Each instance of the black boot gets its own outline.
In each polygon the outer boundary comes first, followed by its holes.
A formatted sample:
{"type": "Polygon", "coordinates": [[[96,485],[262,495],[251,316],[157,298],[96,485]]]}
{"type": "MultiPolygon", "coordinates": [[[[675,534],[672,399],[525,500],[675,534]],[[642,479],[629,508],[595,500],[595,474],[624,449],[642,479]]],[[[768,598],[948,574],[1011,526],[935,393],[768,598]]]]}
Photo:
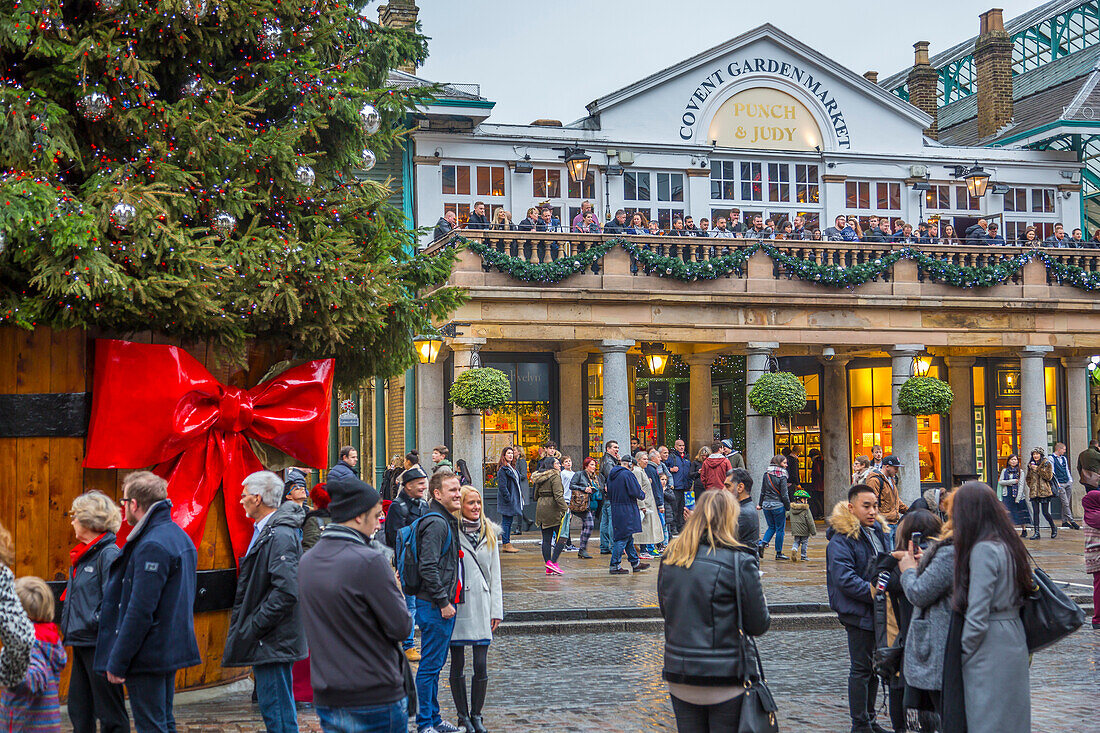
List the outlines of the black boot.
{"type": "Polygon", "coordinates": [[[474,728],[470,721],[469,708],[466,693],[466,685],[464,677],[458,677],[449,679],[453,700],[455,705],[457,718],[456,725],[469,733],[473,732],[474,728]]]}
{"type": "Polygon", "coordinates": [[[1057,537],[1057,528],[1052,526],[1051,531],[1051,538],[1053,539],[1057,537]]]}
{"type": "Polygon", "coordinates": [[[484,704],[487,690],[488,678],[478,678],[476,677],[471,680],[471,714],[472,733],[488,733],[488,729],[484,725],[481,712],[484,704]]]}

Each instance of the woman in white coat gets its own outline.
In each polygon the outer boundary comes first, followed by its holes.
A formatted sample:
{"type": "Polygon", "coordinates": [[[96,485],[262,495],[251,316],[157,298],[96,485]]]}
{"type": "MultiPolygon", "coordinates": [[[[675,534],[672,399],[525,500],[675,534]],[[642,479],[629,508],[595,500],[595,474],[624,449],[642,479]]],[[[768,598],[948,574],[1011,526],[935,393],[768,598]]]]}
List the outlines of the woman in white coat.
{"type": "Polygon", "coordinates": [[[488,684],[487,653],[493,634],[503,619],[503,607],[497,526],[484,517],[481,493],[473,486],[463,486],[461,492],[461,506],[457,517],[461,531],[459,540],[462,553],[464,602],[458,605],[450,646],[450,685],[458,717],[458,725],[470,733],[488,733],[481,718],[488,684]],[[464,675],[465,649],[468,645],[472,648],[473,670],[470,701],[466,697],[466,685],[464,675]]]}
{"type": "Polygon", "coordinates": [[[640,550],[640,555],[650,559],[660,556],[654,546],[664,541],[663,527],[659,514],[654,492],[661,490],[659,486],[655,488],[645,469],[648,464],[648,454],[644,451],[638,451],[632,471],[642,488],[645,498],[639,504],[642,515],[641,522],[642,530],[634,535],[635,544],[640,550]]]}

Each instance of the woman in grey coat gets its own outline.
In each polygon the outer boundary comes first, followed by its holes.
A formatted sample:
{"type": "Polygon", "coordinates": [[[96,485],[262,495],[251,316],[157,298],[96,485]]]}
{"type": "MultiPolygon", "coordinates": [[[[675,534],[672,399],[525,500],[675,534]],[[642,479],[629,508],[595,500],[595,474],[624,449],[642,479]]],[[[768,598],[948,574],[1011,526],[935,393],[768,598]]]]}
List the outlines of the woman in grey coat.
{"type": "Polygon", "coordinates": [[[936,713],[941,714],[941,699],[944,658],[950,624],[955,552],[952,539],[948,536],[933,545],[926,551],[915,556],[908,551],[899,551],[900,582],[907,599],[914,607],[905,642],[903,667],[907,686],[927,694],[936,713]]]}
{"type": "Polygon", "coordinates": [[[456,515],[461,531],[459,538],[462,556],[464,602],[458,605],[450,645],[450,664],[449,681],[458,717],[458,725],[470,733],[488,733],[481,718],[488,685],[487,654],[493,635],[503,617],[501,574],[498,547],[498,528],[484,516],[481,493],[475,487],[462,486],[460,511],[456,515]],[[466,646],[471,647],[473,668],[470,699],[467,703],[464,670],[466,646]]]}
{"type": "Polygon", "coordinates": [[[954,608],[965,617],[961,638],[963,682],[968,733],[1025,733],[1031,730],[1030,713],[1029,658],[1024,629],[1020,614],[1022,599],[1032,585],[1029,557],[1021,539],[992,489],[981,482],[967,482],[955,494],[952,506],[955,547],[954,608]]]}

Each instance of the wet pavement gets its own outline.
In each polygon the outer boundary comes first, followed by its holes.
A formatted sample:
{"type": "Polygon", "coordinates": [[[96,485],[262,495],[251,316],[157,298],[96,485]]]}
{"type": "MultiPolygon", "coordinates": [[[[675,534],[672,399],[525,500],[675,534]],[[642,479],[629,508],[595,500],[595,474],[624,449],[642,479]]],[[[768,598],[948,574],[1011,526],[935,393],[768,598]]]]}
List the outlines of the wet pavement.
{"type": "MultiPolygon", "coordinates": [[[[562,553],[559,563],[565,574],[561,576],[546,576],[540,543],[532,537],[533,533],[526,532],[514,543],[520,553],[502,555],[502,568],[505,610],[534,610],[572,608],[607,608],[657,605],[656,580],[658,561],[650,560],[652,568],[636,575],[609,576],[609,555],[600,555],[595,536],[587,549],[594,559],[581,561],[575,553],[562,553]]],[[[824,560],[826,544],[824,528],[819,522],[818,535],[809,540],[809,561],[796,563],[775,560],[774,548],[766,552],[761,562],[764,590],[770,603],[827,603],[824,560]]],[[[1060,530],[1058,538],[1051,540],[1047,528],[1042,539],[1025,543],[1035,560],[1054,579],[1083,585],[1091,593],[1091,576],[1084,572],[1082,531],[1060,530]]],[[[572,539],[576,542],[580,532],[574,528],[572,539]]],[[[790,550],[788,534],[786,552],[790,550]]],[[[624,558],[623,567],[630,567],[624,558]]]]}
{"type": "MultiPolygon", "coordinates": [[[[484,720],[492,731],[604,731],[628,733],[675,730],[674,719],[660,671],[663,640],[659,633],[616,633],[603,635],[502,637],[493,643],[489,656],[491,679],[484,720]]],[[[758,639],[768,680],[779,705],[781,731],[848,731],[846,692],[847,659],[844,631],[772,632],[758,639]]],[[[1033,731],[1044,733],[1100,733],[1093,709],[1100,656],[1100,632],[1081,631],[1035,657],[1031,674],[1033,731]]],[[[176,705],[180,733],[230,733],[262,731],[258,712],[244,691],[208,702],[176,705]]],[[[444,671],[440,695],[444,716],[452,720],[454,711],[444,671]]],[[[313,710],[300,712],[302,731],[319,731],[313,710]]],[[[879,720],[889,726],[884,712],[879,720]]]]}
{"type": "MultiPolygon", "coordinates": [[[[485,712],[486,723],[492,731],[673,731],[675,726],[665,687],[660,677],[663,636],[660,631],[589,631],[585,633],[499,635],[489,654],[491,684],[485,712]]],[[[758,639],[768,678],[780,706],[782,731],[847,731],[846,675],[847,667],[845,634],[839,629],[803,631],[775,631],[758,639]]],[[[607,558],[591,543],[592,560],[580,560],[574,552],[562,555],[563,576],[545,576],[540,547],[526,532],[517,544],[520,553],[502,556],[506,610],[527,610],[636,607],[656,605],[657,564],[639,575],[609,576],[607,558]]],[[[1036,656],[1032,668],[1033,731],[1056,733],[1100,733],[1093,709],[1100,665],[1100,631],[1083,630],[1036,656]]],[[[809,562],[775,561],[773,551],[762,560],[764,588],[770,603],[827,603],[824,581],[824,537],[822,532],[810,542],[809,562]]],[[[248,691],[237,691],[202,702],[190,702],[191,696],[182,695],[176,707],[180,732],[250,733],[264,730],[257,709],[250,703],[248,691]]],[[[1090,586],[1092,578],[1083,572],[1083,534],[1066,530],[1056,538],[1026,543],[1038,563],[1055,579],[1090,586]]],[[[445,716],[454,717],[444,669],[440,696],[445,716]]],[[[300,713],[302,731],[320,731],[312,709],[300,713]]]]}

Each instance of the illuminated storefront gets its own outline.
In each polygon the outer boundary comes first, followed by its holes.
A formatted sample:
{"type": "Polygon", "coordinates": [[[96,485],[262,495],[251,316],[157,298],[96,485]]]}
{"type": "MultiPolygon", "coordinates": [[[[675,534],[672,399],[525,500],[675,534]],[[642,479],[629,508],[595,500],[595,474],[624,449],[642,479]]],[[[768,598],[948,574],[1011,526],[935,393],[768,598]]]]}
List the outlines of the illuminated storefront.
{"type": "MultiPolygon", "coordinates": [[[[889,362],[867,360],[866,365],[858,364],[848,369],[851,456],[870,456],[874,446],[881,446],[886,455],[893,451],[892,430],[892,371],[889,362]]],[[[951,477],[945,474],[946,444],[941,415],[917,416],[918,451],[921,483],[935,484],[950,481],[951,477]]],[[[940,365],[934,363],[929,366],[928,376],[942,378],[940,365]]]]}
{"type": "MultiPolygon", "coordinates": [[[[975,442],[978,476],[988,482],[995,482],[1011,455],[1018,455],[1024,463],[1032,446],[1022,444],[1020,397],[1020,368],[1018,362],[991,360],[973,368],[975,442]]],[[[1047,448],[1065,439],[1061,421],[1060,399],[1058,388],[1061,366],[1049,363],[1044,366],[1047,440],[1047,448]]]]}
{"type": "Polygon", "coordinates": [[[809,487],[811,483],[811,462],[809,458],[810,451],[821,447],[820,417],[821,396],[820,391],[820,373],[814,373],[798,376],[806,391],[807,397],[806,408],[802,411],[789,417],[775,418],[773,422],[775,454],[781,454],[784,448],[798,448],[800,452],[800,480],[803,486],[809,487]]]}

